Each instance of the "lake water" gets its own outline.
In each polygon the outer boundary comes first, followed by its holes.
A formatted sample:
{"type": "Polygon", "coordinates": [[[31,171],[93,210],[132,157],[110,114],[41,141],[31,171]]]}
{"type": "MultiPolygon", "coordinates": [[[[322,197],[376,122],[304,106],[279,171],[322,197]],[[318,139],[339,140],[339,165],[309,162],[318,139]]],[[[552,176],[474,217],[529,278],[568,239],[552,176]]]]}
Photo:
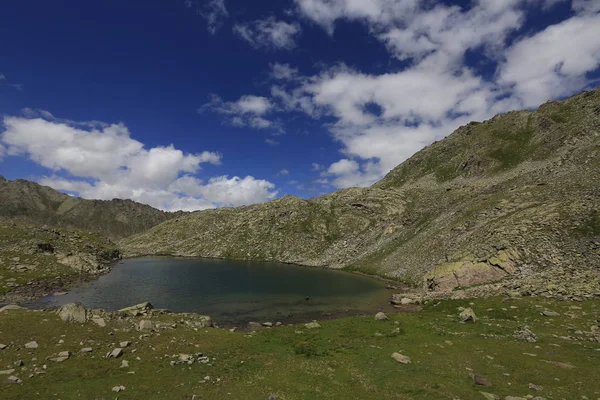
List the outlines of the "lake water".
{"type": "Polygon", "coordinates": [[[48,296],[30,305],[36,307],[51,307],[77,301],[81,302],[88,308],[101,308],[107,310],[115,310],[149,300],[157,308],[165,308],[175,312],[192,312],[211,316],[218,325],[238,325],[251,321],[296,322],[333,316],[365,314],[372,313],[387,305],[390,295],[383,282],[350,273],[282,264],[204,259],[178,259],[157,257],[130,259],[119,262],[108,275],[101,276],[98,280],[72,290],[65,296],[48,296]]]}

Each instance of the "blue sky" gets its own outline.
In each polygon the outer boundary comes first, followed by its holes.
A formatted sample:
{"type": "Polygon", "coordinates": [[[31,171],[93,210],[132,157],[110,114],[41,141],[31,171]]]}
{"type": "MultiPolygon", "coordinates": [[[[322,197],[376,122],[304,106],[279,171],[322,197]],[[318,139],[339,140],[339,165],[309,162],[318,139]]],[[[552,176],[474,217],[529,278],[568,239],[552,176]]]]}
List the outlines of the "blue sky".
{"type": "Polygon", "coordinates": [[[70,1],[13,0],[4,3],[0,15],[0,118],[0,173],[9,179],[30,179],[85,198],[129,198],[164,209],[200,209],[260,202],[288,194],[311,197],[345,187],[370,185],[419,149],[450,134],[458,126],[514,109],[534,108],[545,101],[564,97],[599,84],[600,46],[600,1],[591,0],[491,0],[469,1],[371,0],[313,0],[257,1],[230,0],[70,1]]]}

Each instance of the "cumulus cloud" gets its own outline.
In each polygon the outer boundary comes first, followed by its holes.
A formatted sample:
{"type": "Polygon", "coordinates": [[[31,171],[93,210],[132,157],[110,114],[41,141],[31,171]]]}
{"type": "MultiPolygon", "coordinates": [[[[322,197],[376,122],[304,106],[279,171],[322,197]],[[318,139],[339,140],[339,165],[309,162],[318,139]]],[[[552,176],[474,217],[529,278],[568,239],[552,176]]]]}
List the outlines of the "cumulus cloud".
{"type": "Polygon", "coordinates": [[[224,20],[230,15],[225,4],[225,0],[184,0],[185,8],[194,9],[197,15],[199,15],[206,20],[208,31],[213,35],[222,27],[224,20]]]}
{"type": "Polygon", "coordinates": [[[272,65],[270,74],[275,82],[270,91],[272,101],[278,110],[303,112],[312,118],[333,117],[327,125],[332,135],[342,146],[343,158],[322,171],[322,179],[328,179],[337,187],[369,185],[381,178],[391,169],[425,146],[448,135],[458,127],[472,120],[484,120],[498,113],[525,107],[534,107],[547,100],[567,96],[588,86],[587,74],[600,67],[600,4],[593,0],[573,0],[572,5],[574,14],[565,20],[529,36],[521,35],[530,10],[537,8],[542,13],[563,0],[482,0],[471,3],[469,8],[416,0],[295,0],[297,13],[333,34],[339,21],[364,24],[370,34],[386,46],[390,57],[403,61],[404,69],[378,75],[365,73],[341,64],[326,68],[316,75],[302,76],[290,65],[272,65]],[[493,78],[484,78],[476,67],[467,64],[466,57],[470,51],[478,52],[496,71],[493,78]]]}
{"type": "Polygon", "coordinates": [[[218,96],[213,94],[210,98],[210,101],[197,110],[199,113],[210,111],[224,116],[225,122],[236,127],[249,127],[257,129],[271,129],[278,133],[284,133],[283,127],[280,121],[267,119],[265,116],[272,111],[275,107],[271,100],[265,97],[259,96],[247,95],[240,97],[237,101],[225,102],[218,96]]]}
{"type": "Polygon", "coordinates": [[[275,50],[289,50],[296,47],[296,41],[301,32],[301,28],[299,24],[295,23],[290,23],[276,20],[273,16],[265,19],[242,24],[235,25],[233,29],[238,36],[247,42],[253,47],[259,49],[261,48],[275,50]]]}
{"type": "Polygon", "coordinates": [[[264,201],[275,197],[274,185],[269,182],[251,177],[213,178],[206,184],[194,176],[201,170],[201,165],[206,163],[220,165],[222,156],[216,152],[185,153],[172,145],[155,147],[148,149],[140,142],[132,138],[128,129],[124,124],[111,124],[91,122],[79,123],[54,119],[44,119],[38,115],[52,115],[46,112],[36,111],[33,117],[3,117],[4,130],[0,135],[1,145],[9,155],[27,157],[36,163],[53,171],[53,175],[41,179],[40,183],[65,191],[76,193],[86,198],[102,199],[127,198],[167,210],[194,210],[264,201]],[[219,187],[227,188],[221,195],[216,193],[219,187]]]}

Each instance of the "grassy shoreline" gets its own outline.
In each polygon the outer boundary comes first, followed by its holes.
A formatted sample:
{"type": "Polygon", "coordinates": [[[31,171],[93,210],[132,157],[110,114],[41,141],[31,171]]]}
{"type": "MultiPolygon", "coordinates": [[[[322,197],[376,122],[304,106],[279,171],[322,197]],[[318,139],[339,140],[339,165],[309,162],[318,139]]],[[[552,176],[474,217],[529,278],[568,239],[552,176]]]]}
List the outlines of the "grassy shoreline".
{"type": "Polygon", "coordinates": [[[484,399],[480,391],[502,396],[539,396],[548,399],[600,398],[600,382],[595,378],[600,367],[600,338],[591,331],[600,318],[600,301],[566,302],[542,298],[520,298],[506,302],[501,298],[432,302],[419,313],[388,314],[389,320],[376,322],[373,317],[353,317],[319,322],[322,328],[308,329],[302,324],[261,330],[253,334],[212,328],[193,328],[182,314],[167,314],[151,319],[158,329],[153,332],[139,332],[134,327],[142,318],[108,320],[105,328],[90,322],[83,324],[67,324],[50,312],[19,310],[0,313],[0,343],[9,346],[0,352],[0,369],[10,367],[23,382],[18,384],[5,383],[9,375],[0,375],[0,395],[3,399],[50,398],[192,399],[267,399],[272,393],[279,399],[484,399]],[[198,363],[171,366],[171,361],[179,359],[179,354],[202,353],[210,358],[210,365],[198,363]],[[480,319],[474,324],[460,323],[457,317],[459,306],[473,308],[480,319]],[[516,339],[513,332],[526,324],[539,339],[534,343],[516,339]],[[105,354],[117,347],[122,340],[131,342],[119,359],[106,359],[105,354]],[[479,374],[491,383],[490,387],[475,386],[471,374],[479,374]],[[411,364],[401,364],[390,357],[396,351],[411,358],[411,364]],[[50,360],[63,350],[73,352],[70,358],[60,363],[50,360]],[[34,339],[39,345],[39,349],[25,349],[24,344],[34,339]],[[547,309],[557,312],[559,316],[542,316],[541,312],[547,309]],[[124,385],[126,390],[116,395],[111,388],[124,385]],[[80,353],[83,347],[93,347],[92,353],[80,353]],[[537,392],[529,388],[531,384],[542,390],[537,392]],[[24,366],[16,367],[14,363],[21,360],[24,366]],[[121,369],[123,359],[130,365],[121,369]],[[35,368],[46,373],[37,375],[35,368]]]}

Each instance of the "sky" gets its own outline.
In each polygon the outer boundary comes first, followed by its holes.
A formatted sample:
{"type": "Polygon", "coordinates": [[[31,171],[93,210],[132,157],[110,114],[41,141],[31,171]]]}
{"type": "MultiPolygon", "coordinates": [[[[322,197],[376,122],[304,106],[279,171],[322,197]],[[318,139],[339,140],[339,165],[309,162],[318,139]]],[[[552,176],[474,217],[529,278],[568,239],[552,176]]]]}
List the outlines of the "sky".
{"type": "Polygon", "coordinates": [[[29,179],[70,194],[92,199],[128,198],[166,210],[194,210],[252,204],[288,195],[310,198],[342,188],[371,185],[411,155],[470,121],[483,121],[501,112],[529,108],[600,85],[600,0],[476,0],[448,1],[414,0],[131,0],[76,1],[72,0],[6,0],[0,11],[0,174],[9,179],[29,179]]]}

